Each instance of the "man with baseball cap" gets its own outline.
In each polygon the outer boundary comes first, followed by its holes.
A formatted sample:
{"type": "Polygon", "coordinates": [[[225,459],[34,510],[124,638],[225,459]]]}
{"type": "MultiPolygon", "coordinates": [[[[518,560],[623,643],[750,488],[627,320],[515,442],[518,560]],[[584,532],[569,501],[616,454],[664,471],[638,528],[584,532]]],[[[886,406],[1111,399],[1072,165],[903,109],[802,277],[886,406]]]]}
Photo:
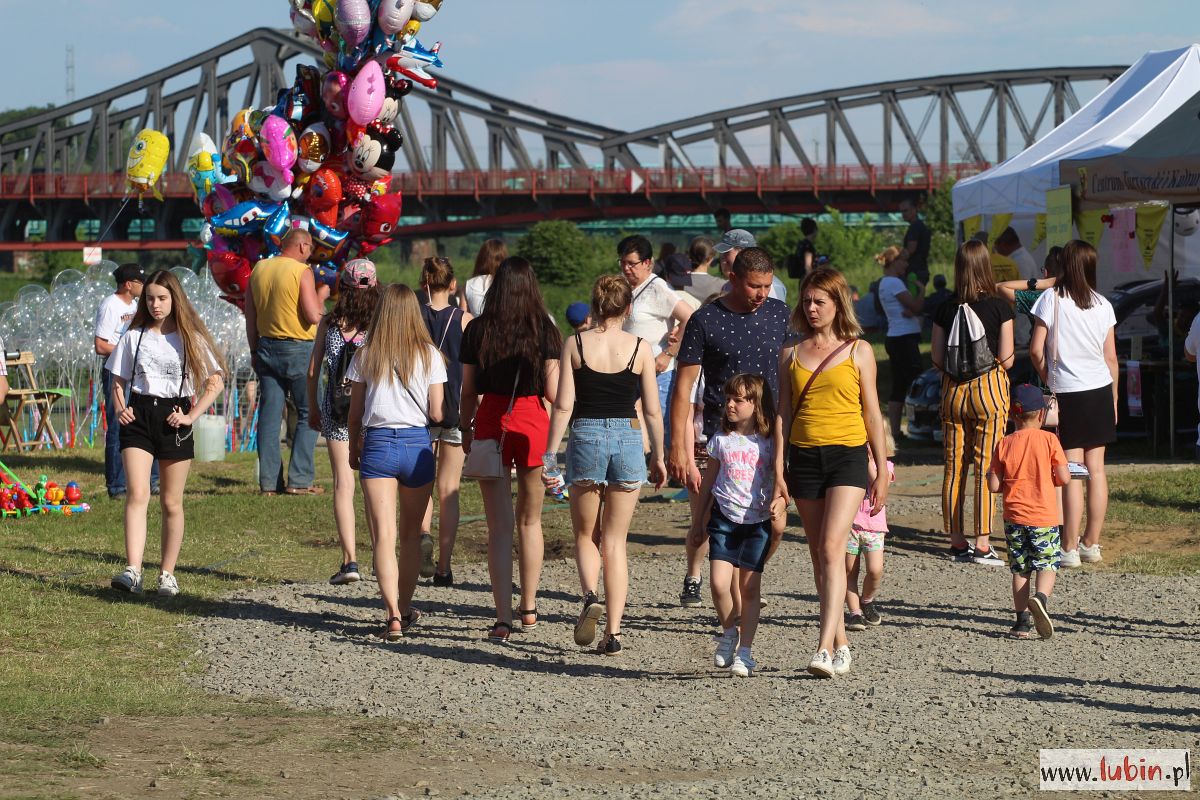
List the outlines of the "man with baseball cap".
{"type": "MultiPolygon", "coordinates": [[[[733,270],[733,265],[739,253],[746,249],[757,247],[756,239],[750,232],[744,229],[733,229],[725,232],[714,248],[719,255],[721,268],[728,281],[733,270]]],[[[773,275],[771,289],[768,296],[786,303],[787,299],[787,289],[785,285],[778,277],[773,275]]],[[[722,290],[725,294],[730,291],[731,284],[727,282],[722,290]]]]}
{"type": "Polygon", "coordinates": [[[568,322],[576,332],[581,332],[590,326],[590,307],[587,303],[581,302],[573,302],[566,308],[565,315],[568,322]]]}
{"type": "MultiPolygon", "coordinates": [[[[94,349],[97,355],[106,360],[128,327],[135,314],[145,280],[145,273],[137,263],[127,263],[119,266],[112,272],[117,290],[101,302],[96,313],[94,329],[94,349]]],[[[109,498],[122,498],[126,493],[126,482],[119,446],[119,424],[113,411],[114,405],[111,399],[112,375],[107,368],[101,367],[102,387],[106,426],[105,445],[105,477],[109,498]]],[[[153,461],[151,478],[152,493],[157,494],[159,480],[158,463],[153,461]]]]}

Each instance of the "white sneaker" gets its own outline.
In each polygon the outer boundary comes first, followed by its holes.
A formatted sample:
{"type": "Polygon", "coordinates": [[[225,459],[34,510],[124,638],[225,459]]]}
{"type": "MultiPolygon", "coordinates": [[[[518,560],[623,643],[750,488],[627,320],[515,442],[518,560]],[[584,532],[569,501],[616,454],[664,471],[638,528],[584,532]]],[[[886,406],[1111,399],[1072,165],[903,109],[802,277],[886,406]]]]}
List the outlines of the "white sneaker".
{"type": "Polygon", "coordinates": [[[1082,562],[1093,563],[1101,562],[1103,559],[1101,552],[1101,546],[1098,542],[1096,545],[1088,546],[1081,543],[1078,547],[1078,557],[1082,562]]]}
{"type": "Polygon", "coordinates": [[[159,577],[157,589],[157,594],[160,596],[172,597],[178,595],[180,590],[178,583],[174,575],[164,571],[159,577]]]}
{"type": "Polygon", "coordinates": [[[745,647],[739,647],[733,659],[730,670],[733,675],[741,677],[751,677],[754,673],[757,667],[756,661],[752,658],[750,649],[745,647]]]}
{"type": "Polygon", "coordinates": [[[1060,564],[1060,568],[1078,568],[1082,565],[1079,550],[1063,550],[1061,554],[1060,564]]]}
{"type": "Polygon", "coordinates": [[[136,569],[132,566],[128,565],[123,572],[113,578],[110,583],[111,587],[117,590],[137,594],[143,593],[143,580],[141,571],[136,569]]]}
{"type": "Polygon", "coordinates": [[[836,649],[833,655],[832,662],[832,666],[833,672],[839,675],[845,674],[850,671],[852,659],[849,646],[843,646],[836,649]]]}
{"type": "Polygon", "coordinates": [[[818,677],[829,678],[835,674],[831,657],[827,650],[822,649],[815,654],[808,668],[808,672],[818,677]]]}
{"type": "Polygon", "coordinates": [[[720,636],[714,656],[714,665],[719,668],[729,668],[733,662],[734,658],[734,654],[739,642],[739,634],[736,627],[728,630],[720,636]]]}

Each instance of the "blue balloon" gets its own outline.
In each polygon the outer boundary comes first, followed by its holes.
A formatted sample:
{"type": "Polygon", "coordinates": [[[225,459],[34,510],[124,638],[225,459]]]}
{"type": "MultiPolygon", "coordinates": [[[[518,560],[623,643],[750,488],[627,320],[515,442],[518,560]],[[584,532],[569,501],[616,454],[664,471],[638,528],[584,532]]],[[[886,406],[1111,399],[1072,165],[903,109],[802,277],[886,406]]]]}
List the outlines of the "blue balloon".
{"type": "Polygon", "coordinates": [[[215,233],[224,236],[241,236],[261,230],[268,219],[280,208],[280,204],[252,200],[237,204],[226,212],[213,216],[209,221],[215,233]]]}

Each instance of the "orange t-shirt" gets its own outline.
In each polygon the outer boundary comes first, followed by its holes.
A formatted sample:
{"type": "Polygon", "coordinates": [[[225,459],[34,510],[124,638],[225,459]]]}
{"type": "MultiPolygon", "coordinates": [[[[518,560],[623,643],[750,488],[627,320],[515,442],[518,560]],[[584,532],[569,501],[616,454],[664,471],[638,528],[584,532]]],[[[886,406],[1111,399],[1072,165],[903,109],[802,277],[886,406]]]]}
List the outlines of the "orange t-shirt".
{"type": "Polygon", "coordinates": [[[1004,512],[1003,517],[1006,522],[1030,526],[1045,527],[1058,525],[1058,511],[1053,474],[1054,467],[1067,465],[1065,454],[1057,437],[1041,429],[1022,429],[1005,437],[997,444],[992,459],[990,470],[1000,478],[1004,512]]]}

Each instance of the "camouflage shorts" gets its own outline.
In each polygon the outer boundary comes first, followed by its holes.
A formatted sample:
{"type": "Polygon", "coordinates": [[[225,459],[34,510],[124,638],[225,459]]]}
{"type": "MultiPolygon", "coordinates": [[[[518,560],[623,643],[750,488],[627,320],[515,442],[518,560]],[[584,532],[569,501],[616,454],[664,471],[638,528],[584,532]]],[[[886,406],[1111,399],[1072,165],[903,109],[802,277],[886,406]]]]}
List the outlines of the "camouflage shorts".
{"type": "Polygon", "coordinates": [[[1010,568],[1013,573],[1027,574],[1033,571],[1050,570],[1055,571],[1059,568],[1061,553],[1060,528],[1056,526],[1041,527],[1005,522],[1005,534],[1010,568]]]}

